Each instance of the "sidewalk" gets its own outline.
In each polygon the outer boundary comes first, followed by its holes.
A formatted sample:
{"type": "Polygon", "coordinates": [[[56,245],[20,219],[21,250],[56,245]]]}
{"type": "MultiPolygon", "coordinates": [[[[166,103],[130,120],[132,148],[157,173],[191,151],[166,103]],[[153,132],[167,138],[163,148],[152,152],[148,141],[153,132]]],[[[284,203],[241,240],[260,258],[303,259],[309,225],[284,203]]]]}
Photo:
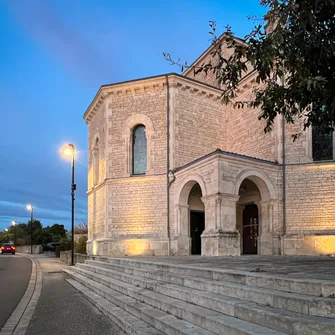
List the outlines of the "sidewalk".
{"type": "Polygon", "coordinates": [[[105,316],[100,312],[65,280],[64,275],[60,270],[68,266],[54,258],[49,258],[43,255],[37,255],[35,258],[39,265],[37,269],[42,272],[42,290],[32,317],[25,335],[30,335],[34,334],[42,335],[46,334],[51,335],[96,335],[108,334],[115,335],[124,335],[124,333],[105,316]]]}

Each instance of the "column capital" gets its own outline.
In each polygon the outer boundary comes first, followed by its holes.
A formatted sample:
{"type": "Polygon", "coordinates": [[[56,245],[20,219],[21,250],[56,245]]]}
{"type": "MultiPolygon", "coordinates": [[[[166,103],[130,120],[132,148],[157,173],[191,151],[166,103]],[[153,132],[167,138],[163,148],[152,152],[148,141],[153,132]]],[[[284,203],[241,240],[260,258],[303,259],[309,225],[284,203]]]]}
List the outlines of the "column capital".
{"type": "Polygon", "coordinates": [[[189,205],[176,204],[175,207],[175,208],[180,209],[188,209],[189,207],[189,205]]]}
{"type": "Polygon", "coordinates": [[[273,205],[279,201],[280,200],[274,199],[269,199],[271,200],[262,201],[258,202],[263,206],[268,205],[273,205]]]}
{"type": "Polygon", "coordinates": [[[211,194],[203,197],[200,199],[204,202],[212,200],[230,201],[232,201],[236,202],[239,200],[240,196],[237,196],[233,194],[221,193],[214,193],[216,194],[211,194]]]}

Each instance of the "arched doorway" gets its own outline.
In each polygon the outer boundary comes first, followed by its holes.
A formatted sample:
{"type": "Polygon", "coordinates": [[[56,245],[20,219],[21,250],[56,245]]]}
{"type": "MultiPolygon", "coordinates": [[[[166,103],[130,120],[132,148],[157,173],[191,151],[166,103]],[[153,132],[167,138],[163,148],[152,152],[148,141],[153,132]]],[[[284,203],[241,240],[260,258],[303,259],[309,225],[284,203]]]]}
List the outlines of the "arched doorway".
{"type": "Polygon", "coordinates": [[[202,195],[202,192],[199,184],[197,182],[192,188],[189,195],[188,199],[190,226],[191,250],[191,254],[196,255],[198,254],[201,255],[201,236],[205,228],[205,210],[204,205],[201,199],[202,195]]]}
{"type": "Polygon", "coordinates": [[[259,216],[259,207],[261,199],[261,195],[259,190],[256,184],[250,179],[246,178],[241,184],[239,190],[239,194],[240,198],[237,204],[237,229],[239,230],[241,238],[241,254],[258,254],[259,250],[259,237],[260,233],[259,216]]]}
{"type": "Polygon", "coordinates": [[[178,197],[176,209],[177,209],[176,216],[177,254],[180,255],[201,254],[201,236],[205,228],[205,207],[202,198],[207,195],[206,190],[206,186],[200,175],[195,174],[188,177],[180,186],[179,191],[176,192],[178,197]]]}

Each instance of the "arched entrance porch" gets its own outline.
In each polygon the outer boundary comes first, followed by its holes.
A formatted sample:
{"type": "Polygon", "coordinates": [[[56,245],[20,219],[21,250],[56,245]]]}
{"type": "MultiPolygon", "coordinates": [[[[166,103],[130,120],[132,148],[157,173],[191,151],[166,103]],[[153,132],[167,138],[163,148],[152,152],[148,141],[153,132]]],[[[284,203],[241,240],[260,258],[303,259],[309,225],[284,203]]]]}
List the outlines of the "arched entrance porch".
{"type": "Polygon", "coordinates": [[[259,171],[254,171],[250,172],[246,171],[238,179],[236,183],[236,191],[239,197],[236,207],[236,227],[240,235],[240,244],[241,254],[255,254],[270,255],[274,253],[273,242],[273,233],[274,209],[276,205],[274,188],[268,178],[259,171]]]}
{"type": "Polygon", "coordinates": [[[237,213],[236,218],[237,230],[239,231],[241,240],[240,246],[241,250],[241,254],[258,254],[258,247],[259,225],[259,208],[261,199],[259,190],[254,182],[247,178],[242,183],[239,190],[239,194],[240,198],[237,204],[237,213]]]}
{"type": "Polygon", "coordinates": [[[205,228],[205,207],[202,198],[206,191],[205,185],[200,177],[190,179],[182,186],[177,207],[177,251],[178,255],[201,255],[201,236],[205,228]]]}

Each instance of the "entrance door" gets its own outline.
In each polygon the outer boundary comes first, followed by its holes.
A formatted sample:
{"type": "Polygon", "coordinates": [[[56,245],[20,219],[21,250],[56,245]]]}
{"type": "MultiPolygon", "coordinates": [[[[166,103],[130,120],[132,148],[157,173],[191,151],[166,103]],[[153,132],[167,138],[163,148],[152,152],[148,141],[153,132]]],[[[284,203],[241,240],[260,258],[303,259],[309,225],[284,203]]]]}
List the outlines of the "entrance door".
{"type": "Polygon", "coordinates": [[[191,247],[191,254],[200,254],[201,256],[201,234],[203,233],[205,226],[205,219],[204,212],[192,211],[190,211],[190,225],[191,247]]]}
{"type": "Polygon", "coordinates": [[[254,204],[250,204],[252,205],[247,205],[243,211],[243,254],[257,254],[258,250],[258,207],[254,204]]]}

